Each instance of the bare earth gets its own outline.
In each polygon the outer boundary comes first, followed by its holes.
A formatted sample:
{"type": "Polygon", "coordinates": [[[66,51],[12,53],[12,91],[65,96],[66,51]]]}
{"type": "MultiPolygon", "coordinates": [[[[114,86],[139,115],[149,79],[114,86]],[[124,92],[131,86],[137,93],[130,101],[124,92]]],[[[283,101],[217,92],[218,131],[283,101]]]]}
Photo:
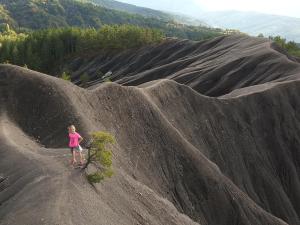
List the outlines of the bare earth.
{"type": "MultiPolygon", "coordinates": [[[[300,116],[300,80],[297,80],[299,63],[274,50],[273,60],[280,58],[283,65],[289,73],[263,82],[258,85],[246,85],[241,89],[234,88],[222,89],[221,80],[217,83],[221,89],[210,88],[208,92],[220,97],[209,97],[199,94],[196,86],[177,83],[172,78],[159,80],[148,78],[137,87],[128,87],[113,83],[98,84],[89,89],[83,89],[63,80],[12,65],[0,65],[0,225],[25,225],[169,225],[259,225],[300,225],[300,116]],[[69,150],[65,147],[67,143],[66,127],[71,123],[75,124],[82,135],[87,139],[90,131],[105,130],[116,136],[117,144],[113,147],[115,176],[93,187],[89,184],[80,170],[71,168],[69,164],[69,150]]],[[[268,58],[263,58],[258,64],[265,63],[267,72],[270,65],[268,58]]],[[[208,63],[213,64],[212,57],[208,63]]],[[[259,78],[256,73],[254,80],[259,78]]],[[[244,52],[241,46],[239,51],[244,52]]],[[[250,72],[247,79],[251,78],[250,72]]]]}

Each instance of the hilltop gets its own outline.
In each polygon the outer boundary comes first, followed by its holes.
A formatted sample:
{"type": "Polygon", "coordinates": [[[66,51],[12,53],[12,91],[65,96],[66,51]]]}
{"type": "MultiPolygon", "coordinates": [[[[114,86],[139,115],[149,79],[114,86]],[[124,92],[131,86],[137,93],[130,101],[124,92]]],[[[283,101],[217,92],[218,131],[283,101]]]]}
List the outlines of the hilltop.
{"type": "Polygon", "coordinates": [[[128,24],[160,29],[168,36],[174,36],[182,38],[189,38],[197,40],[220,35],[224,32],[220,29],[216,29],[203,26],[192,26],[181,24],[169,18],[158,18],[146,17],[136,14],[131,14],[123,11],[119,11],[99,6],[88,1],[64,0],[9,0],[0,0],[0,23],[4,24],[8,24],[18,32],[26,30],[52,28],[76,26],[76,27],[89,28],[91,27],[98,28],[106,24],[128,24]]]}

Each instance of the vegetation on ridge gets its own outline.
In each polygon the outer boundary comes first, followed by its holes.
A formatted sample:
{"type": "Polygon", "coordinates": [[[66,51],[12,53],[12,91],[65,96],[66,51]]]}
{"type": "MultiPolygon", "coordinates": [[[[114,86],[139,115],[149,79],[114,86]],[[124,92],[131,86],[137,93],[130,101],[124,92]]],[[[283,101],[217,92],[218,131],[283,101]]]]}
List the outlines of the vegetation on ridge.
{"type": "Polygon", "coordinates": [[[275,36],[277,37],[270,37],[268,38],[272,40],[276,43],[281,47],[286,50],[291,55],[298,57],[300,57],[300,47],[296,42],[292,41],[287,41],[286,39],[279,36],[275,36]]]}

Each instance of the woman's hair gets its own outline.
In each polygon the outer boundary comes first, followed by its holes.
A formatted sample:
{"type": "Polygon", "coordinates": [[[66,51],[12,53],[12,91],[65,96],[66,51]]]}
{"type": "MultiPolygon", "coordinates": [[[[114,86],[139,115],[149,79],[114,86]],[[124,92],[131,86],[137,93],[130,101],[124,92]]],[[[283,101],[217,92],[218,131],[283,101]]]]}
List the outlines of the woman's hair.
{"type": "Polygon", "coordinates": [[[68,129],[74,128],[74,131],[76,129],[74,125],[70,125],[69,127],[68,125],[68,129]]]}

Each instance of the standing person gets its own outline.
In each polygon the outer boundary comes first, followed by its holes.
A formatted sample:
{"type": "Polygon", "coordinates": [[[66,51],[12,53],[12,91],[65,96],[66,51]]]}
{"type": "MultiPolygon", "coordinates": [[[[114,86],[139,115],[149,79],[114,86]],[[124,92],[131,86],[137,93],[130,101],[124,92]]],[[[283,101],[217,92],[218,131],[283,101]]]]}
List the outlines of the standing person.
{"type": "Polygon", "coordinates": [[[72,165],[76,165],[74,164],[78,161],[76,161],[76,154],[79,154],[80,156],[80,164],[83,165],[83,161],[84,161],[82,152],[82,148],[81,148],[80,144],[83,139],[80,134],[76,132],[76,129],[74,125],[70,125],[68,128],[69,134],[69,145],[71,152],[72,156],[72,160],[71,161],[72,165]]]}

